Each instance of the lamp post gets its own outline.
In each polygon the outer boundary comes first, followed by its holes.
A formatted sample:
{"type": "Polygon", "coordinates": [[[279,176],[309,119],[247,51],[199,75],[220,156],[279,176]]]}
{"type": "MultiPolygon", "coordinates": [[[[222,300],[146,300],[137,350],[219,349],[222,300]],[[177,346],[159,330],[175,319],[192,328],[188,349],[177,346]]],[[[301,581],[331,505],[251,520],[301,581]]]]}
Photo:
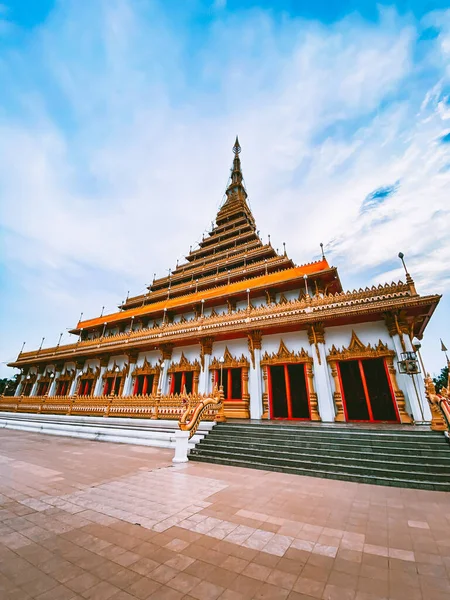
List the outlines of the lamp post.
{"type": "Polygon", "coordinates": [[[248,287],[246,291],[247,295],[247,308],[249,311],[250,307],[250,290],[248,287]]]}
{"type": "Polygon", "coordinates": [[[422,357],[420,352],[421,344],[420,340],[416,337],[414,337],[412,341],[413,348],[416,350],[421,366],[424,377],[426,377],[427,373],[424,365],[422,357]]]}
{"type": "Polygon", "coordinates": [[[307,274],[304,274],[303,279],[304,277],[305,287],[306,297],[310,296],[309,295],[308,283],[307,282],[308,278],[307,274]]]}
{"type": "Polygon", "coordinates": [[[115,395],[116,382],[117,378],[117,374],[118,374],[120,370],[119,366],[116,366],[114,369],[114,374],[115,372],[113,383],[112,394],[115,395]]]}
{"type": "Polygon", "coordinates": [[[223,389],[223,365],[225,361],[223,356],[219,358],[220,368],[220,388],[223,389]]]}

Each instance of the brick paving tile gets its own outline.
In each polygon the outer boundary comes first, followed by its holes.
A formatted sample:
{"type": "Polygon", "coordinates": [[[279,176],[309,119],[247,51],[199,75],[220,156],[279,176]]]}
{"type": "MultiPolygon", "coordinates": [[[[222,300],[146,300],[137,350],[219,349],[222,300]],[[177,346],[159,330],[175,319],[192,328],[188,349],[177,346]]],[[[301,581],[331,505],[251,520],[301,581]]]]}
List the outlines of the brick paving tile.
{"type": "Polygon", "coordinates": [[[173,466],[169,450],[43,436],[18,431],[0,430],[0,598],[7,600],[166,600],[270,600],[442,600],[450,595],[450,524],[440,516],[450,513],[450,494],[366,485],[198,463],[173,466]]]}

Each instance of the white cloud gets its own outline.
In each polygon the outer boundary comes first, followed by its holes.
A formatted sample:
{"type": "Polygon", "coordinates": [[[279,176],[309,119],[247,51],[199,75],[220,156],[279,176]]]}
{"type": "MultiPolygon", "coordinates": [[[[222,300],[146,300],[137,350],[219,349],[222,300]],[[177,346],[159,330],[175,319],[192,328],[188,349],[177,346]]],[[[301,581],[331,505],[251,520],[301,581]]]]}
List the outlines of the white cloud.
{"type": "MultiPolygon", "coordinates": [[[[244,173],[257,224],[280,248],[283,240],[296,262],[308,262],[318,251],[320,242],[330,243],[331,257],[351,283],[363,285],[402,274],[392,267],[399,249],[406,253],[409,267],[426,292],[450,288],[448,227],[449,149],[436,141],[448,125],[449,104],[443,100],[445,69],[436,74],[436,81],[423,83],[414,56],[418,25],[386,11],[376,26],[353,17],[330,26],[291,18],[278,25],[262,10],[235,17],[222,16],[197,46],[156,7],[144,19],[133,2],[117,1],[96,5],[64,4],[35,36],[21,58],[22,71],[33,53],[46,86],[17,85],[20,116],[0,119],[0,172],[4,253],[19,290],[21,309],[28,315],[6,327],[4,360],[12,358],[23,337],[38,343],[45,327],[56,332],[75,323],[81,310],[89,317],[98,314],[104,303],[110,311],[129,289],[138,294],[156,271],[160,275],[184,253],[214,218],[225,187],[235,132],[240,135],[244,173]],[[399,181],[397,192],[366,214],[360,215],[361,204],[371,191],[399,181]],[[385,272],[372,275],[378,265],[390,263],[385,272]]],[[[447,46],[439,36],[429,52],[441,58],[447,46]]]]}

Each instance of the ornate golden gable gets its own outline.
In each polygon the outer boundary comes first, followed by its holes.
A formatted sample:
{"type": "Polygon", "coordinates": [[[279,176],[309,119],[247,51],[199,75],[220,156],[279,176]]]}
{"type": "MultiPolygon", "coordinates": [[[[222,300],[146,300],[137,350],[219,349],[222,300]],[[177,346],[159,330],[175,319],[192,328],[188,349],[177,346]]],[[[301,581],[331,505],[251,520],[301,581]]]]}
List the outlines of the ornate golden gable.
{"type": "Polygon", "coordinates": [[[239,359],[233,356],[229,350],[226,346],[223,357],[225,362],[221,363],[216,357],[211,361],[210,370],[220,369],[221,367],[226,368],[240,368],[242,367],[249,368],[249,360],[242,354],[239,359]]]}
{"type": "Polygon", "coordinates": [[[102,378],[105,379],[109,377],[116,377],[116,376],[120,377],[126,375],[128,369],[128,365],[124,364],[124,366],[118,371],[116,371],[116,367],[118,366],[115,361],[111,369],[109,369],[105,371],[102,378]]]}
{"type": "Polygon", "coordinates": [[[75,374],[75,370],[67,370],[58,377],[57,380],[59,382],[65,381],[69,381],[73,380],[75,374]]]}
{"type": "Polygon", "coordinates": [[[327,359],[328,362],[339,360],[374,358],[385,357],[389,356],[394,357],[396,353],[392,350],[389,350],[388,346],[380,340],[374,348],[371,344],[364,345],[353,330],[350,342],[347,348],[343,347],[339,350],[333,345],[329,352],[327,359]]]}
{"type": "Polygon", "coordinates": [[[86,371],[83,371],[80,375],[79,379],[96,379],[98,376],[100,372],[100,368],[98,367],[88,367],[86,371]]]}
{"type": "Polygon", "coordinates": [[[179,363],[172,363],[168,369],[168,373],[180,372],[189,371],[200,372],[200,364],[197,359],[192,363],[186,358],[183,352],[182,353],[179,363]]]}
{"type": "Polygon", "coordinates": [[[141,375],[151,375],[151,374],[155,375],[160,372],[160,366],[157,364],[154,368],[148,361],[146,356],[144,360],[143,364],[139,367],[136,366],[132,373],[132,377],[135,377],[141,375]]]}
{"type": "Polygon", "coordinates": [[[261,365],[272,365],[290,363],[299,363],[312,362],[312,359],[307,352],[303,348],[298,352],[288,350],[282,338],[281,340],[279,348],[277,353],[270,354],[266,351],[263,356],[261,360],[261,365]]]}

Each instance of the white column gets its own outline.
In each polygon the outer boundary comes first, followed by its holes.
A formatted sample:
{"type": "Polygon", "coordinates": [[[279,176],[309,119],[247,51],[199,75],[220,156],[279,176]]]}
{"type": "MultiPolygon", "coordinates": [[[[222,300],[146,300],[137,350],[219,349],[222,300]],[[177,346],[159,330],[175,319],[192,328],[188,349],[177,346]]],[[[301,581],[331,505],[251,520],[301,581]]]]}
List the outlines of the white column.
{"type": "Polygon", "coordinates": [[[34,396],[36,395],[40,377],[43,374],[38,371],[36,375],[36,379],[34,384],[31,390],[30,395],[30,396],[34,396]]]}
{"type": "Polygon", "coordinates": [[[318,409],[322,422],[334,422],[335,416],[335,410],[329,368],[326,359],[326,352],[324,343],[317,343],[317,349],[312,345],[311,350],[313,361],[314,383],[318,401],[318,409]],[[317,354],[317,350],[320,357],[320,362],[317,354]]]}
{"type": "Polygon", "coordinates": [[[27,375],[23,374],[20,379],[15,391],[14,396],[17,397],[21,395],[24,384],[26,380],[26,376],[27,375]]]}
{"type": "Polygon", "coordinates": [[[249,372],[249,383],[250,405],[250,419],[261,419],[263,411],[262,398],[262,374],[260,360],[261,362],[261,348],[254,348],[253,352],[254,354],[254,369],[252,362],[249,372]]]}
{"type": "Polygon", "coordinates": [[[203,359],[204,363],[203,368],[200,372],[199,381],[199,394],[208,394],[210,391],[210,373],[209,369],[211,362],[211,354],[204,354],[203,359]]]}
{"type": "Polygon", "coordinates": [[[62,369],[61,369],[58,371],[55,370],[54,374],[54,378],[53,378],[49,388],[48,395],[49,396],[54,396],[55,394],[56,387],[57,383],[57,380],[61,374],[62,369]]]}
{"type": "MultiPolygon", "coordinates": [[[[129,359],[128,366],[128,374],[125,381],[123,391],[123,395],[126,396],[131,396],[132,394],[133,382],[133,376],[132,374],[136,366],[136,359],[129,359]]],[[[151,393],[151,390],[148,392],[151,393]]]]}
{"type": "MultiPolygon", "coordinates": [[[[399,372],[396,360],[399,360],[403,350],[399,334],[391,335],[397,356],[394,360],[394,366],[397,371],[397,378],[398,384],[405,396],[407,412],[413,415],[414,420],[417,422],[431,421],[431,413],[424,395],[424,385],[419,375],[413,375],[403,374],[399,372]]],[[[408,336],[404,334],[403,337],[407,351],[414,351],[408,336]]]]}
{"type": "Polygon", "coordinates": [[[168,392],[167,388],[168,376],[168,370],[170,366],[171,359],[165,359],[161,365],[160,378],[158,383],[158,387],[161,391],[161,395],[166,395],[168,392]]]}
{"type": "Polygon", "coordinates": [[[101,364],[100,372],[95,385],[94,392],[94,396],[101,396],[103,392],[103,388],[104,382],[103,377],[107,368],[108,364],[101,364]]]}
{"type": "Polygon", "coordinates": [[[76,372],[73,380],[68,394],[69,396],[73,396],[74,395],[77,388],[78,382],[78,380],[83,370],[83,366],[79,367],[78,365],[76,368],[76,372]]]}

